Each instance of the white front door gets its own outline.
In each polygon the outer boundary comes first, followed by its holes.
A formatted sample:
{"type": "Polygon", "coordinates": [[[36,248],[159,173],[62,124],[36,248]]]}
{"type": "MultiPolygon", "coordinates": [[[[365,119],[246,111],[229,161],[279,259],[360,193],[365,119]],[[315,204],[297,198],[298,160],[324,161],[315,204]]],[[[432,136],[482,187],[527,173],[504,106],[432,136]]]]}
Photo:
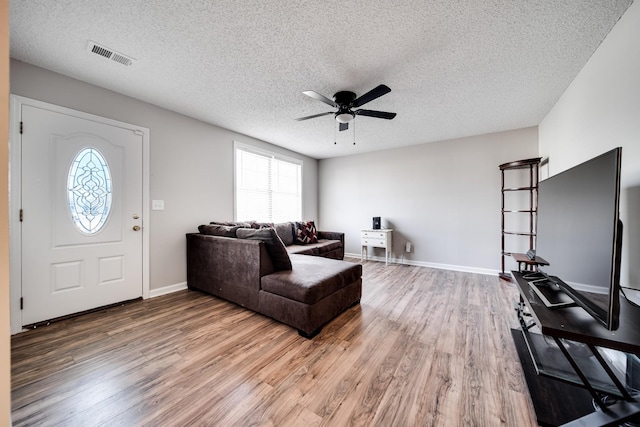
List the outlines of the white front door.
{"type": "Polygon", "coordinates": [[[22,326],[142,296],[143,292],[142,267],[143,263],[142,212],[143,197],[142,160],[142,133],[114,125],[40,107],[23,104],[20,112],[24,130],[21,136],[22,240],[22,326]]]}

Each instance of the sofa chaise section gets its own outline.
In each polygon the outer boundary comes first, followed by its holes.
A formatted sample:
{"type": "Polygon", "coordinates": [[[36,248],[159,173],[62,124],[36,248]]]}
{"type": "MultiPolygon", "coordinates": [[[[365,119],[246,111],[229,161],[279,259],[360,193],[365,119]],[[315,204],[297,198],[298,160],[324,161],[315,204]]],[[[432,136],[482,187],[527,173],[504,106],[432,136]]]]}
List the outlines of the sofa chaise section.
{"type": "Polygon", "coordinates": [[[362,265],[320,257],[291,254],[292,270],[279,271],[262,277],[259,298],[260,312],[268,316],[290,325],[299,325],[298,329],[302,336],[314,336],[327,323],[347,308],[357,304],[360,300],[362,289],[362,265]]]}

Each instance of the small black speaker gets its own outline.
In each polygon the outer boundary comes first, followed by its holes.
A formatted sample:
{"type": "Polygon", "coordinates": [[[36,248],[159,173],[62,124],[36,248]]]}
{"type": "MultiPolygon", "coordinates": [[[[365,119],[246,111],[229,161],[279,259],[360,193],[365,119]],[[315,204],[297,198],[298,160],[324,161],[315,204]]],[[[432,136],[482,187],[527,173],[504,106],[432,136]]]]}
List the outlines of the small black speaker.
{"type": "Polygon", "coordinates": [[[381,227],[381,218],[379,217],[373,217],[373,224],[372,228],[375,230],[380,229],[381,227]]]}

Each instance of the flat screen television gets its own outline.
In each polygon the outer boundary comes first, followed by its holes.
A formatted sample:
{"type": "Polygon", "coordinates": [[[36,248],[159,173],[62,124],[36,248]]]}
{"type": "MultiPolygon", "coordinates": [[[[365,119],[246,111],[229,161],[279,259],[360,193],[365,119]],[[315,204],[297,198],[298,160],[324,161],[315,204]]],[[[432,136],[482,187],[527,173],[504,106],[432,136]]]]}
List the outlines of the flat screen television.
{"type": "Polygon", "coordinates": [[[617,148],[540,182],[538,190],[538,200],[536,254],[548,262],[548,266],[540,266],[539,270],[544,275],[544,279],[530,282],[535,290],[545,286],[557,288],[609,330],[616,329],[618,325],[619,303],[619,278],[622,235],[622,224],[619,219],[621,148],[617,148]]]}

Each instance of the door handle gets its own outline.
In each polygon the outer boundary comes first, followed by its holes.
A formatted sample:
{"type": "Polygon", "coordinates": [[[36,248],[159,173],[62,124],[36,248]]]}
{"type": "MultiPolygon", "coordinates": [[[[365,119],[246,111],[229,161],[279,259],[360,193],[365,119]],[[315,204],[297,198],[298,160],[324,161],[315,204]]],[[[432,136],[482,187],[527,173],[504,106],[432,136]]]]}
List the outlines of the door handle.
{"type": "Polygon", "coordinates": [[[134,227],[133,225],[133,229],[134,231],[138,231],[142,228],[140,226],[136,225],[134,227]]]}

